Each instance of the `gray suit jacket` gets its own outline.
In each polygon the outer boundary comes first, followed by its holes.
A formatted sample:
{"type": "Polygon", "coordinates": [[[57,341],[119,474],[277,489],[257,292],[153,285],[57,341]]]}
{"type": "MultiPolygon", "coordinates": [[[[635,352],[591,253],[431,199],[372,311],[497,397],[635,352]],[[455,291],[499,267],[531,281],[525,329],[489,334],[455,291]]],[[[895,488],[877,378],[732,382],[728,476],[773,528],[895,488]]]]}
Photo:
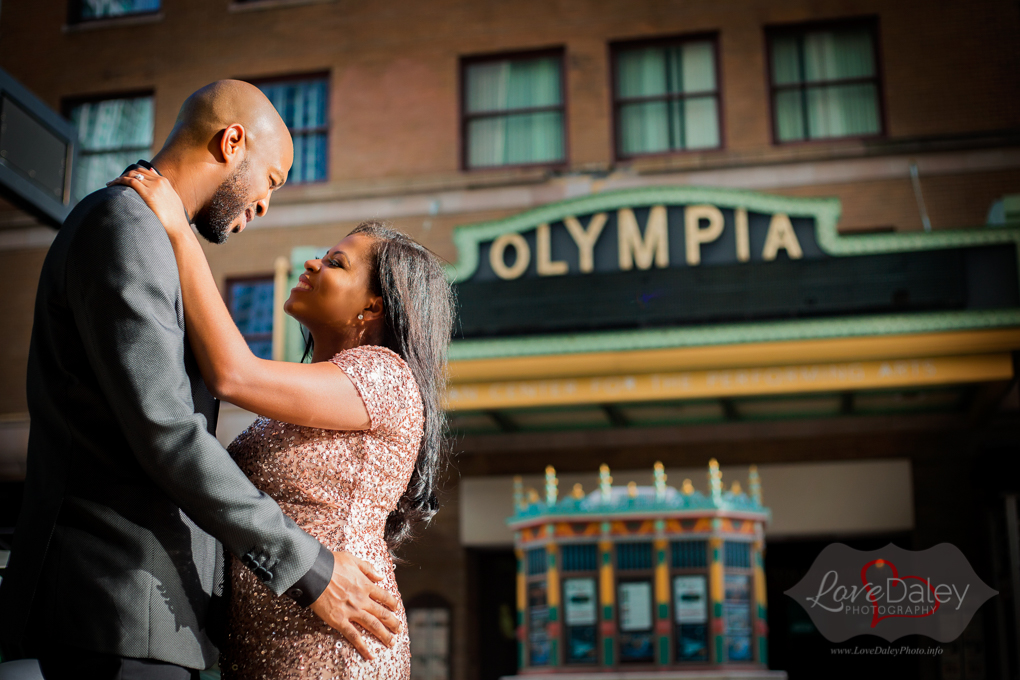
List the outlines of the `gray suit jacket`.
{"type": "Polygon", "coordinates": [[[216,649],[209,636],[210,621],[222,599],[223,547],[237,556],[277,594],[286,592],[306,606],[326,588],[332,569],[332,554],[285,516],[275,502],[253,486],[214,437],[218,404],[206,388],[186,340],[179,278],[171,245],[158,219],[133,190],[119,185],[90,194],[70,214],[46,256],[37,295],[28,370],[28,396],[31,421],[25,494],[8,570],[0,588],[0,639],[6,659],[36,652],[55,642],[128,657],[159,659],[193,668],[206,668],[216,660],[216,649]]]}

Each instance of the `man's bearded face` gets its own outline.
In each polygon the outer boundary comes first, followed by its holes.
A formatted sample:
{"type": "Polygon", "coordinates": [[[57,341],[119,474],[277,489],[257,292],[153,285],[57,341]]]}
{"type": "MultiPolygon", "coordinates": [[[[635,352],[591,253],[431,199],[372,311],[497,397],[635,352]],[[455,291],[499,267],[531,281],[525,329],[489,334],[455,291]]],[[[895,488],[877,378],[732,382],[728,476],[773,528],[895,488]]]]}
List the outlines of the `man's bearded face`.
{"type": "Polygon", "coordinates": [[[251,183],[248,158],[246,157],[235,170],[216,190],[207,208],[197,214],[194,219],[195,226],[200,234],[211,243],[218,244],[224,243],[232,231],[231,225],[248,208],[254,205],[250,199],[251,183]]]}

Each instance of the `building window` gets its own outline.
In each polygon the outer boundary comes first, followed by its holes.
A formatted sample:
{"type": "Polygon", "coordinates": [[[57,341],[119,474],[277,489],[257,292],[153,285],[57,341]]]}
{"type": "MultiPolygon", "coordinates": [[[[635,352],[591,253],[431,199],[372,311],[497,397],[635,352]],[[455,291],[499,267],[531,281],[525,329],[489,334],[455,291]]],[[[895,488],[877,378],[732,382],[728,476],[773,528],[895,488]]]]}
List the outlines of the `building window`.
{"type": "Polygon", "coordinates": [[[161,0],[71,0],[71,23],[99,19],[112,18],[131,15],[157,13],[161,7],[161,0]]]}
{"type": "Polygon", "coordinates": [[[562,74],[562,54],[558,52],[511,58],[465,60],[463,64],[463,124],[464,164],[468,169],[512,165],[553,164],[565,161],[564,106],[562,74]]]}
{"type": "Polygon", "coordinates": [[[856,24],[841,27],[818,29],[780,29],[770,33],[770,63],[774,133],[777,142],[874,135],[881,134],[880,92],[873,25],[856,24]]]}
{"type": "Polygon", "coordinates": [[[412,606],[407,609],[408,632],[411,649],[411,680],[449,680],[449,669],[450,611],[447,606],[412,606]]]}
{"type": "Polygon", "coordinates": [[[274,307],[274,280],[272,276],[228,280],[227,285],[228,308],[235,323],[241,332],[253,354],[264,359],[272,359],[272,342],[274,307]]]}
{"type": "Polygon", "coordinates": [[[614,48],[614,97],[617,131],[617,156],[622,157],[685,150],[718,148],[720,144],[719,99],[715,39],[698,38],[639,45],[618,46],[614,48]]]}
{"type": "Polygon", "coordinates": [[[72,183],[72,200],[76,202],[90,193],[105,186],[107,182],[119,176],[129,164],[149,157],[153,141],[153,97],[148,95],[126,98],[108,99],[78,103],[69,107],[69,115],[78,137],[78,156],[72,183]]]}
{"type": "Polygon", "coordinates": [[[303,183],[327,180],[328,136],[328,84],[327,75],[280,80],[255,82],[275,106],[290,131],[294,146],[294,158],[288,181],[292,183],[303,183]]]}

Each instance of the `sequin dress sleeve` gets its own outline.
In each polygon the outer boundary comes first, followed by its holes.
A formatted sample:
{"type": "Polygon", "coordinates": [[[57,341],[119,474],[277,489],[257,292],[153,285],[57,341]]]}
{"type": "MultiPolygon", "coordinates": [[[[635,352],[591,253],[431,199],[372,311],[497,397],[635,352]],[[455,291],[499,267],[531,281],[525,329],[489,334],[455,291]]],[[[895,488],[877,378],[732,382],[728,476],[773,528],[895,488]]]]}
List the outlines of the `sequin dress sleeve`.
{"type": "MultiPolygon", "coordinates": [[[[365,346],[343,351],[330,360],[353,381],[370,417],[369,430],[340,431],[303,427],[260,417],[228,447],[241,467],[259,489],[274,498],[294,521],[333,551],[345,550],[372,563],[384,577],[380,585],[399,598],[393,565],[384,539],[385,521],[405,491],[418,454],[422,435],[423,417],[421,397],[411,371],[398,355],[383,347],[365,346]]],[[[220,663],[225,680],[301,680],[325,678],[406,680],[410,674],[410,653],[404,609],[398,612],[403,629],[392,649],[361,630],[375,660],[365,661],[342,636],[288,597],[276,597],[236,559],[232,559],[230,612],[227,637],[220,663]]]]}

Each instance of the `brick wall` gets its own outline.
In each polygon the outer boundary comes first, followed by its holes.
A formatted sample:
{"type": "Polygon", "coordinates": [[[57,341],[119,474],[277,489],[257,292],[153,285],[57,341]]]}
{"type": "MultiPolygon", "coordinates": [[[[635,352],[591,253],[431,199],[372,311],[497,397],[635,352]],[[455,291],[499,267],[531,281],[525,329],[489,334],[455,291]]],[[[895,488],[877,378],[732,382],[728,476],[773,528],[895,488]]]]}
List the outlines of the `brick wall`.
{"type": "Polygon", "coordinates": [[[1020,49],[1015,38],[1020,32],[1020,7],[1008,0],[962,3],[907,1],[886,4],[876,0],[663,2],[654,0],[620,2],[564,1],[479,2],[456,0],[405,3],[395,0],[330,2],[230,12],[227,0],[165,0],[161,19],[137,24],[66,28],[66,0],[42,0],[5,6],[0,28],[0,64],[55,108],[68,96],[145,89],[156,90],[156,143],[168,134],[181,101],[194,89],[214,79],[329,71],[331,90],[331,181],[336,184],[374,178],[458,174],[458,58],[463,55],[556,46],[566,47],[570,166],[579,169],[612,166],[608,42],[618,40],[718,30],[725,149],[703,155],[730,162],[780,160],[792,153],[823,154],[828,150],[860,146],[846,141],[811,143],[807,152],[772,145],[765,61],[764,26],[803,21],[878,16],[887,137],[891,139],[970,134],[1020,127],[1020,49]]]}

